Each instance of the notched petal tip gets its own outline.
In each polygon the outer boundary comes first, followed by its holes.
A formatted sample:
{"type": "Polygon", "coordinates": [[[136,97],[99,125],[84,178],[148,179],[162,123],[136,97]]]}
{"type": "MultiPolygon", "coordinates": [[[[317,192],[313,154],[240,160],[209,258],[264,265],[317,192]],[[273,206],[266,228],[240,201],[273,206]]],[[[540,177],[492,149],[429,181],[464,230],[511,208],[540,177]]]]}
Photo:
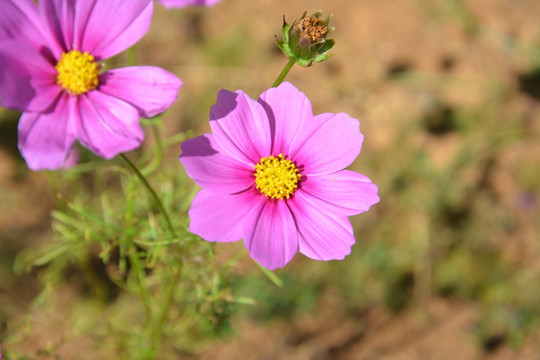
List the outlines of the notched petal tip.
{"type": "Polygon", "coordinates": [[[234,92],[225,89],[221,89],[218,93],[216,103],[211,107],[210,112],[210,121],[220,120],[235,110],[238,104],[238,96],[244,93],[240,91],[234,92]]]}
{"type": "Polygon", "coordinates": [[[284,267],[294,257],[298,250],[298,230],[293,215],[284,201],[264,201],[264,207],[246,223],[246,236],[244,242],[252,258],[267,269],[272,270],[284,267]]]}
{"type": "Polygon", "coordinates": [[[218,154],[218,151],[212,147],[211,140],[212,135],[207,133],[207,134],[202,135],[195,138],[184,141],[180,146],[182,153],[179,158],[188,157],[209,156],[213,155],[218,154]]]}

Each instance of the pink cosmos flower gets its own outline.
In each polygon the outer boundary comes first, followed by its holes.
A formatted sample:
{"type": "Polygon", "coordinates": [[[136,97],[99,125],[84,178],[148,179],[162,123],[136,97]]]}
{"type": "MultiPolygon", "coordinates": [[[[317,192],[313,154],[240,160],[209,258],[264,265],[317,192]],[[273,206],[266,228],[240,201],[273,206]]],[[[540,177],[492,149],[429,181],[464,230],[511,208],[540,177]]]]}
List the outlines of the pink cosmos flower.
{"type": "Polygon", "coordinates": [[[138,41],[148,31],[153,11],[153,2],[149,0],[39,0],[38,5],[32,0],[1,0],[0,23],[0,103],[5,107],[23,111],[19,125],[19,148],[29,167],[34,170],[47,169],[57,169],[67,164],[75,139],[101,157],[111,158],[122,152],[138,148],[143,139],[143,132],[139,123],[139,117],[152,117],[166,110],[175,100],[182,83],[176,76],[162,69],[154,67],[131,67],[99,72],[102,66],[99,62],[123,51],[138,41]]]}
{"type": "Polygon", "coordinates": [[[204,6],[213,6],[222,0],[158,0],[164,7],[169,8],[181,8],[191,6],[195,6],[199,7],[204,6]]]}
{"type": "Polygon", "coordinates": [[[282,267],[290,261],[297,251],[313,259],[322,260],[342,259],[349,254],[355,240],[348,216],[366,211],[379,200],[377,187],[364,175],[343,169],[352,163],[360,151],[363,137],[359,130],[359,121],[343,113],[313,115],[310,100],[290,83],[283,83],[279,87],[266,90],[256,102],[239,90],[234,93],[224,90],[220,90],[216,103],[210,110],[210,124],[212,132],[184,142],[180,159],[190,177],[202,188],[193,200],[189,214],[191,220],[190,231],[211,242],[229,242],[242,239],[253,258],[266,268],[271,269],[282,267]]]}

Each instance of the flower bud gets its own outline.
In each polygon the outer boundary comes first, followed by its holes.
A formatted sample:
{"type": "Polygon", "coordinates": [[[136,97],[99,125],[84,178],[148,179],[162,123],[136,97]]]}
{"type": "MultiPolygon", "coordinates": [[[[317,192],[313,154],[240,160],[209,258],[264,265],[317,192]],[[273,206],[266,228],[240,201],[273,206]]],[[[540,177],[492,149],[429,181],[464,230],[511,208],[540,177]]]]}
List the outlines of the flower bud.
{"type": "Polygon", "coordinates": [[[299,21],[295,20],[292,25],[287,24],[284,17],[282,31],[283,40],[276,40],[278,46],[289,59],[294,61],[299,65],[307,67],[327,59],[333,54],[326,54],[336,42],[332,39],[326,39],[326,37],[333,28],[328,26],[332,15],[328,16],[325,20],[321,19],[323,13],[319,11],[312,15],[307,16],[305,11],[299,21]]]}

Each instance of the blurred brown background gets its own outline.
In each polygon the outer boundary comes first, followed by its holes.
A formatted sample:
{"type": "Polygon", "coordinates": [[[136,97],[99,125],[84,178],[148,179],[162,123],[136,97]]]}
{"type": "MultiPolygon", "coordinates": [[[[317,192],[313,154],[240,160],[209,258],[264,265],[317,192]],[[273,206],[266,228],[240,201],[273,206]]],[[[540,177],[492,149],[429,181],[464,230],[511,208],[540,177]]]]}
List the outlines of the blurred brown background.
{"type": "MultiPolygon", "coordinates": [[[[257,307],[239,306],[231,321],[235,334],[200,349],[200,354],[184,354],[185,359],[374,359],[540,359],[540,261],[539,226],[540,166],[540,0],[354,0],[316,1],[298,0],[226,0],[211,9],[166,10],[157,4],[152,27],[136,48],[137,64],[163,66],[185,81],[178,100],[165,116],[165,135],[190,130],[193,136],[209,130],[208,113],[219,89],[242,89],[254,98],[271,85],[286,62],[272,38],[280,33],[283,14],[289,23],[306,11],[333,13],[334,57],[309,69],[294,67],[287,78],[311,99],[314,112],[345,112],[360,120],[365,139],[362,152],[352,168],[369,176],[380,188],[381,202],[368,213],[352,218],[358,240],[351,255],[343,262],[317,263],[298,255],[286,269],[276,272],[286,283],[280,290],[261,277],[248,258],[237,267],[236,294],[255,298],[257,307]]],[[[0,322],[7,325],[25,313],[38,287],[35,273],[16,278],[10,270],[17,251],[50,238],[49,211],[56,205],[48,180],[54,173],[28,173],[16,150],[16,113],[3,111],[0,126],[0,257],[3,282],[0,286],[0,322]]],[[[31,354],[71,332],[73,324],[59,320],[58,309],[75,305],[78,295],[67,292],[50,314],[34,314],[35,332],[20,345],[31,354]]],[[[102,359],[91,339],[77,336],[58,348],[58,358],[102,359]]],[[[179,149],[170,148],[165,164],[183,171],[176,161],[179,149]]],[[[228,253],[242,245],[218,245],[218,252],[228,253]]],[[[127,57],[118,57],[118,66],[127,61],[127,57]]]]}

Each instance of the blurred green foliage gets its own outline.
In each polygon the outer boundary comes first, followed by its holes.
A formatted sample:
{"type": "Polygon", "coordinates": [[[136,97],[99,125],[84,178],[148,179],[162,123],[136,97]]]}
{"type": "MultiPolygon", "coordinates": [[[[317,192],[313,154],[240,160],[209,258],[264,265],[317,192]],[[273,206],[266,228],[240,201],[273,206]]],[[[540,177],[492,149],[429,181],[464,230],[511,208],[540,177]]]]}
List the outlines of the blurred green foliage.
{"type": "MultiPolygon", "coordinates": [[[[57,190],[57,209],[51,213],[54,239],[38,248],[33,247],[21,251],[15,263],[15,271],[20,274],[35,269],[40,276],[44,289],[32,307],[54,306],[55,296],[67,283],[78,289],[80,298],[73,307],[66,308],[62,316],[74,322],[76,334],[91,334],[101,346],[96,352],[109,348],[125,359],[155,359],[159,356],[172,357],[184,351],[194,351],[216,335],[222,336],[230,333],[228,320],[233,299],[227,277],[230,264],[216,265],[213,258],[213,245],[189,233],[187,211],[196,190],[184,173],[173,167],[157,172],[153,160],[161,159],[160,150],[153,147],[141,154],[142,169],[158,191],[173,220],[177,237],[167,234],[165,221],[137,179],[117,161],[109,162],[95,158],[65,171],[51,173],[50,179],[52,187],[57,190]]],[[[178,135],[163,142],[165,146],[177,145],[186,135],[178,135]]],[[[17,341],[18,333],[11,333],[4,342],[17,341]]],[[[80,148],[82,159],[94,156],[80,148]]],[[[54,346],[47,352],[54,353],[54,346]]]]}

